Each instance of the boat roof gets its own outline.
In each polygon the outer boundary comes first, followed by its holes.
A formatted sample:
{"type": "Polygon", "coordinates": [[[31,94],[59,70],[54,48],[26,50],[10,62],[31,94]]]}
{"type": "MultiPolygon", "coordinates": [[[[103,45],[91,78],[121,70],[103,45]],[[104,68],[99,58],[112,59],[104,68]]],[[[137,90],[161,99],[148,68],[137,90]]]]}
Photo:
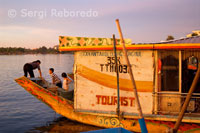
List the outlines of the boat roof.
{"type": "MultiPolygon", "coordinates": [[[[99,50],[113,50],[113,39],[111,38],[97,38],[79,37],[61,36],[59,38],[60,45],[59,43],[59,50],[62,51],[80,51],[99,50]]],[[[168,50],[173,49],[200,49],[200,36],[196,36],[192,37],[184,38],[181,39],[163,42],[156,43],[142,44],[133,44],[131,43],[131,39],[125,39],[125,44],[127,49],[129,50],[133,50],[137,49],[140,50],[144,49],[149,50],[155,50],[164,49],[168,50]]],[[[123,49],[121,44],[120,43],[120,39],[117,39],[117,48],[118,50],[122,50],[123,49]]]]}
{"type": "Polygon", "coordinates": [[[174,40],[163,42],[163,44],[173,44],[171,43],[175,44],[186,43],[200,43],[200,36],[195,36],[191,37],[188,37],[175,40],[174,40]]]}

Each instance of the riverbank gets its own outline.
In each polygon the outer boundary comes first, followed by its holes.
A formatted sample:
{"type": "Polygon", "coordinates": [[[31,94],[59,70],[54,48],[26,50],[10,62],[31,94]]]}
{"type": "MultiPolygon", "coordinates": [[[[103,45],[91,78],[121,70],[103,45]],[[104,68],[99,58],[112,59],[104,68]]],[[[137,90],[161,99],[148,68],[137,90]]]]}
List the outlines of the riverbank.
{"type": "Polygon", "coordinates": [[[19,55],[34,54],[62,54],[69,53],[69,54],[73,52],[61,52],[57,49],[53,48],[47,48],[44,46],[42,46],[42,47],[34,49],[30,49],[18,47],[0,47],[0,55],[19,55]]]}
{"type": "Polygon", "coordinates": [[[73,54],[73,52],[58,52],[56,53],[0,53],[0,55],[36,55],[40,54],[44,55],[53,54],[51,55],[64,54],[73,54]]]}

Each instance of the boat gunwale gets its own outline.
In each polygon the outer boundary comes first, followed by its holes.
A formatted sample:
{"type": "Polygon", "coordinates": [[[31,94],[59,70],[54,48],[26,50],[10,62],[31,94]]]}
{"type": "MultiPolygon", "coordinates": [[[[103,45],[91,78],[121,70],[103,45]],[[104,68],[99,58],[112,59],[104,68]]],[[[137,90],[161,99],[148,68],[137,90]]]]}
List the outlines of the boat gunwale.
{"type": "MultiPolygon", "coordinates": [[[[14,80],[17,82],[17,80],[24,78],[28,81],[32,83],[34,85],[38,87],[39,89],[52,94],[54,96],[58,97],[63,101],[67,101],[71,106],[72,104],[74,108],[74,102],[68,99],[64,98],[61,96],[55,93],[48,89],[46,89],[38,84],[34,82],[30,79],[24,76],[21,77],[14,80]]],[[[48,83],[50,83],[44,79],[43,80],[48,83]]],[[[29,92],[31,92],[26,89],[26,88],[22,87],[29,92]]],[[[44,103],[48,104],[45,102],[44,102],[44,103]]],[[[34,94],[33,96],[35,96],[34,94]]],[[[37,99],[39,99],[38,97],[37,99]]]]}
{"type": "MultiPolygon", "coordinates": [[[[175,44],[176,43],[172,44],[140,44],[126,45],[127,50],[176,50],[193,49],[200,49],[200,43],[181,43],[175,44]]],[[[113,46],[111,45],[106,45],[104,46],[78,46],[62,47],[60,45],[59,50],[60,51],[88,51],[92,50],[90,51],[108,50],[113,50],[113,46]]],[[[121,45],[117,45],[119,46],[116,46],[117,51],[118,50],[122,50],[122,46],[121,45]]]]}

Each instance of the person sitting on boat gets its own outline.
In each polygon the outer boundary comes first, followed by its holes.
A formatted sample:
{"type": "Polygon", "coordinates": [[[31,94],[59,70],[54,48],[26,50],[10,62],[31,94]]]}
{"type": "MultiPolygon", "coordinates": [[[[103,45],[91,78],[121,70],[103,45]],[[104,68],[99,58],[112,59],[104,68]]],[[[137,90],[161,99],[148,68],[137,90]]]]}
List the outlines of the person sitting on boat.
{"type": "Polygon", "coordinates": [[[30,63],[26,63],[23,68],[24,72],[24,75],[26,78],[29,72],[30,77],[33,78],[35,77],[34,74],[33,70],[36,69],[38,69],[38,71],[40,75],[41,78],[42,76],[41,69],[40,68],[40,64],[41,64],[40,60],[36,60],[38,61],[34,61],[30,63]]]}
{"type": "Polygon", "coordinates": [[[60,79],[54,72],[54,68],[50,68],[49,71],[50,76],[51,74],[52,79],[52,83],[61,88],[62,88],[62,84],[60,79]]]}
{"type": "Polygon", "coordinates": [[[67,91],[72,91],[70,90],[69,89],[69,83],[73,82],[72,81],[67,75],[66,73],[62,73],[62,77],[64,78],[63,83],[62,87],[63,85],[63,89],[65,89],[67,91]]]}

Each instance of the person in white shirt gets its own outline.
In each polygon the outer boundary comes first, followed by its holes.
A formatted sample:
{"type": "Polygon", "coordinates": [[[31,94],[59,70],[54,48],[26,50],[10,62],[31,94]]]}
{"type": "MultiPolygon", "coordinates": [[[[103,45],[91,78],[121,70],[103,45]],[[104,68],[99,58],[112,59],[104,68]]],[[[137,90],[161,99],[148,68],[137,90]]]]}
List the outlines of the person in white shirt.
{"type": "Polygon", "coordinates": [[[67,90],[65,91],[70,91],[69,88],[69,83],[73,82],[72,81],[67,75],[66,73],[62,73],[62,77],[64,78],[62,88],[63,86],[63,89],[67,90]]]}

